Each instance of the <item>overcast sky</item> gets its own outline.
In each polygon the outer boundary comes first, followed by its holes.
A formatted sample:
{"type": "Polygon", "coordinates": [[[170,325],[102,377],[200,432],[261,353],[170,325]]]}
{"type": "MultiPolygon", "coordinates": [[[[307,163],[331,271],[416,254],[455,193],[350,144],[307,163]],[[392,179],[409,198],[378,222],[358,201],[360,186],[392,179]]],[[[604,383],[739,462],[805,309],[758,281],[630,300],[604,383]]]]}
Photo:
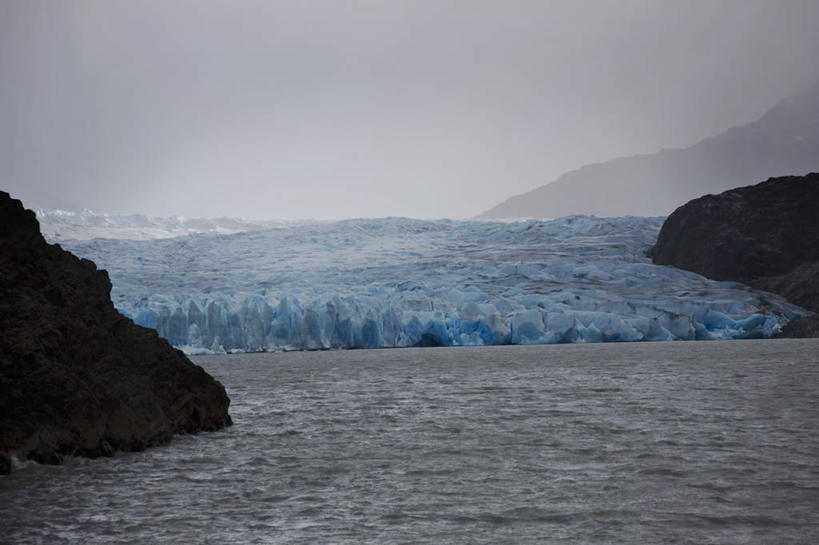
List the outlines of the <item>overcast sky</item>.
{"type": "Polygon", "coordinates": [[[692,144],[731,126],[752,121],[779,100],[819,81],[819,1],[516,1],[512,0],[212,1],[0,1],[0,186],[31,204],[165,215],[330,219],[362,216],[473,217],[512,195],[530,190],[586,163],[692,144]]]}

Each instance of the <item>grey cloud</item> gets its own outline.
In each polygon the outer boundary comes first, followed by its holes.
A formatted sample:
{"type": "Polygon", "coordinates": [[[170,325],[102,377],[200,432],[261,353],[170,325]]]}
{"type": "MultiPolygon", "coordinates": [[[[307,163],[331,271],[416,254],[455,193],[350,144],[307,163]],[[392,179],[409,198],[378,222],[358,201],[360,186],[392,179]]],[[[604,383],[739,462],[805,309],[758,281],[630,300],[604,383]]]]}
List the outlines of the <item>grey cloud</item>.
{"type": "Polygon", "coordinates": [[[357,216],[467,217],[586,163],[673,146],[686,146],[735,124],[751,121],[782,98],[818,81],[819,3],[811,1],[656,2],[426,1],[251,2],[145,1],[8,1],[0,4],[0,185],[34,204],[159,215],[335,218],[357,216]]]}

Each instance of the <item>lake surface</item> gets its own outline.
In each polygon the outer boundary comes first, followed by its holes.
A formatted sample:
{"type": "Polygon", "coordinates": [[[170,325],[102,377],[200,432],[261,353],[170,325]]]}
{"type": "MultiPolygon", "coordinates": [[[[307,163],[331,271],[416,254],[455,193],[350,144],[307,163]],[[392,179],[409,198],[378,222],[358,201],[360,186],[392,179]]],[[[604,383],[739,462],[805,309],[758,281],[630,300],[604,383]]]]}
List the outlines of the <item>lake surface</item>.
{"type": "Polygon", "coordinates": [[[777,340],[335,351],[200,357],[194,359],[224,383],[232,400],[233,428],[213,433],[177,437],[169,446],[97,460],[72,459],[57,468],[28,463],[0,481],[0,543],[212,543],[585,543],[663,544],[668,543],[819,543],[819,347],[818,340],[777,340]]]}

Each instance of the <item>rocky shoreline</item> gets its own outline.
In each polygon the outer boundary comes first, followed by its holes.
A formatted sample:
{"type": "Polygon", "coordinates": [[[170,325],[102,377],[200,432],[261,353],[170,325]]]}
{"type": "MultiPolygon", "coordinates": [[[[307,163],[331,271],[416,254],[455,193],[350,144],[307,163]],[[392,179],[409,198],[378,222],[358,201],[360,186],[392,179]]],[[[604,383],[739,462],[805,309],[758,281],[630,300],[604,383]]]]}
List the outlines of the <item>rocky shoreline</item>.
{"type": "Polygon", "coordinates": [[[0,375],[0,474],[11,471],[11,456],[53,464],[60,463],[65,455],[96,457],[119,451],[135,451],[168,442],[173,434],[215,430],[231,424],[228,408],[230,401],[222,385],[151,330],[138,326],[115,310],[110,299],[111,284],[106,271],[43,240],[34,214],[4,192],[0,192],[0,375]]]}
{"type": "MultiPolygon", "coordinates": [[[[671,265],[714,279],[735,281],[783,296],[791,302],[813,312],[819,313],[819,172],[805,175],[773,178],[755,185],[733,189],[717,195],[707,195],[690,201],[676,210],[665,221],[651,254],[654,264],[671,265]]],[[[781,337],[819,337],[819,314],[814,314],[787,324],[780,333],[781,337]]]]}

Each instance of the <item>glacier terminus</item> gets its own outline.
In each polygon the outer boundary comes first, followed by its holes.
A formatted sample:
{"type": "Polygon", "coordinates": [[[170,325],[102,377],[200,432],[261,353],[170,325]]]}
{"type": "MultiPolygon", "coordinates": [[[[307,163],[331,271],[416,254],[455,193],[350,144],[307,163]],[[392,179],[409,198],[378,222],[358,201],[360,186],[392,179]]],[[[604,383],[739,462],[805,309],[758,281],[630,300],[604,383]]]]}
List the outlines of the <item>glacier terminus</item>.
{"type": "Polygon", "coordinates": [[[652,264],[646,254],[656,238],[664,218],[571,216],[548,221],[491,222],[392,218],[289,224],[230,234],[206,233],[148,240],[103,239],[59,241],[67,249],[109,271],[113,285],[112,298],[117,309],[138,324],[151,328],[188,354],[313,349],[758,338],[771,337],[789,320],[809,313],[779,297],[734,283],[713,281],[687,271],[652,264]]]}

